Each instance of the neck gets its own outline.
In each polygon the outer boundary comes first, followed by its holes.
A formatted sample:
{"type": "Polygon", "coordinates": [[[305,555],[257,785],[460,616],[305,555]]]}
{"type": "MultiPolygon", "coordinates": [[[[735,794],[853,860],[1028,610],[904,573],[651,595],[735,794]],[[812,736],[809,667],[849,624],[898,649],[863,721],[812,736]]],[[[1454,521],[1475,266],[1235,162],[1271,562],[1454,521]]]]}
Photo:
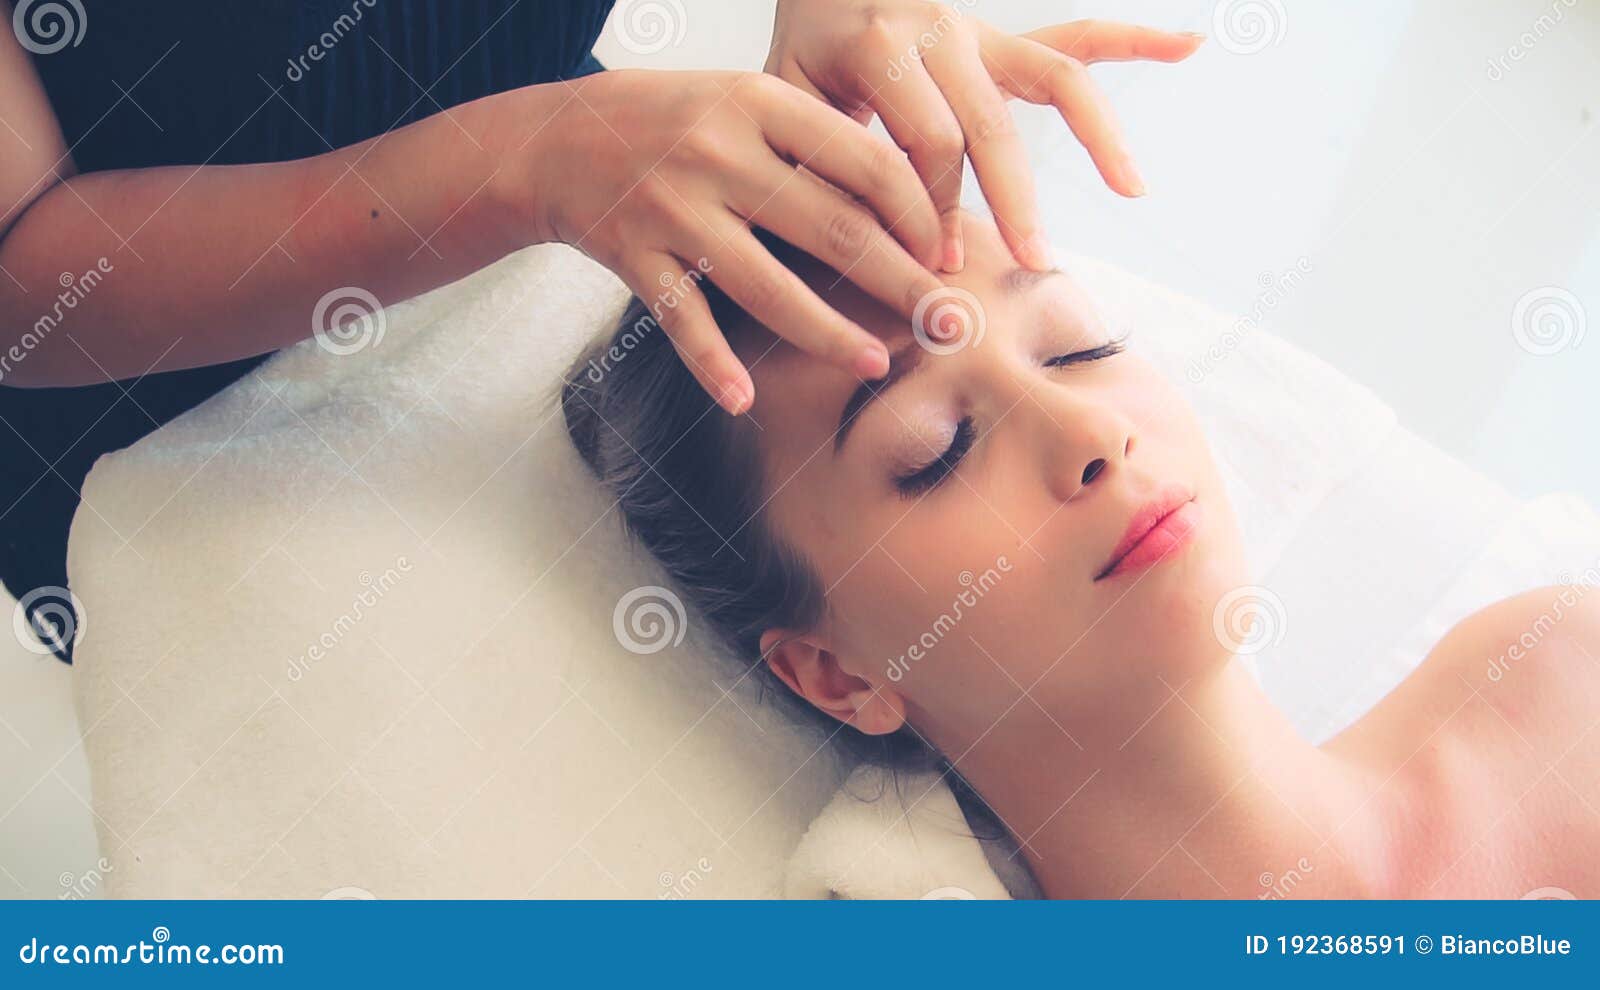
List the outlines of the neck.
{"type": "Polygon", "coordinates": [[[960,756],[958,768],[1006,823],[1046,897],[1368,897],[1385,889],[1392,852],[1379,819],[1373,775],[1351,761],[1317,748],[1300,736],[1239,663],[1230,663],[1179,684],[1163,683],[1145,710],[1090,726],[1065,724],[1026,700],[960,756]]]}

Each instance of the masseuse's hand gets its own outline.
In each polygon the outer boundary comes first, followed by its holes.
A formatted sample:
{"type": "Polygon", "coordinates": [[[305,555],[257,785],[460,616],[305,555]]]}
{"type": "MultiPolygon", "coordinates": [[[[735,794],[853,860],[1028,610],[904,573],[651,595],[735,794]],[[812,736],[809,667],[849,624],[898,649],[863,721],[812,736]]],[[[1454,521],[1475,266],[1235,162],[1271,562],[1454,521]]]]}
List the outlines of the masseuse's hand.
{"type": "Polygon", "coordinates": [[[942,285],[935,273],[940,226],[930,195],[902,151],[833,107],[771,75],[759,73],[620,71],[589,75],[569,85],[522,90],[535,103],[512,104],[523,117],[506,130],[531,137],[504,155],[514,164],[500,180],[510,202],[524,204],[530,214],[512,218],[542,239],[575,245],[618,274],[652,310],[688,367],[713,398],[736,415],[750,406],[754,384],[713,319],[702,293],[681,290],[702,272],[765,326],[798,347],[864,377],[880,377],[888,370],[887,350],[878,338],[834,310],[758,242],[750,225],[766,229],[830,265],[868,293],[909,318],[919,298],[942,285]]]}
{"type": "Polygon", "coordinates": [[[1006,105],[1008,97],[1055,106],[1089,154],[1109,187],[1126,196],[1141,196],[1145,188],[1102,93],[1084,70],[1085,64],[1110,60],[1180,61],[1194,52],[1204,37],[1100,21],[1077,21],[1014,36],[985,25],[973,16],[973,0],[942,4],[912,0],[778,0],[773,42],[766,69],[842,109],[864,123],[879,115],[889,133],[906,152],[933,197],[943,223],[942,267],[954,271],[964,264],[958,212],[963,160],[968,157],[998,226],[1019,263],[1036,269],[1049,267],[1048,249],[1040,230],[1030,169],[1006,105]]]}

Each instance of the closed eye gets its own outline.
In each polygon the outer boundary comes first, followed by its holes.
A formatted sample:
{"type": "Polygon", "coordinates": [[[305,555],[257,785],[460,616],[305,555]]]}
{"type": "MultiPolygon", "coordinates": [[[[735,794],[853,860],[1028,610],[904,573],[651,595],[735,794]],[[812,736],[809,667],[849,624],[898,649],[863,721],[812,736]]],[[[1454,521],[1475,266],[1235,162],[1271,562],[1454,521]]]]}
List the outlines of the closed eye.
{"type": "MultiPolygon", "coordinates": [[[[938,487],[957,467],[976,441],[977,433],[972,417],[966,416],[959,421],[955,434],[949,446],[929,463],[897,477],[894,482],[898,491],[907,498],[916,498],[938,487]]],[[[1125,350],[1125,337],[1093,348],[1052,357],[1044,362],[1044,366],[1052,368],[1083,364],[1105,359],[1121,353],[1125,350]]]]}
{"type": "Polygon", "coordinates": [[[928,464],[895,478],[896,489],[906,498],[914,498],[934,489],[954,471],[962,459],[970,450],[976,439],[976,431],[972,418],[966,415],[957,425],[955,435],[946,450],[928,464]]]}
{"type": "Polygon", "coordinates": [[[1060,367],[1097,361],[1122,353],[1125,349],[1125,337],[1091,349],[1052,357],[1044,362],[1044,367],[1060,367]]]}

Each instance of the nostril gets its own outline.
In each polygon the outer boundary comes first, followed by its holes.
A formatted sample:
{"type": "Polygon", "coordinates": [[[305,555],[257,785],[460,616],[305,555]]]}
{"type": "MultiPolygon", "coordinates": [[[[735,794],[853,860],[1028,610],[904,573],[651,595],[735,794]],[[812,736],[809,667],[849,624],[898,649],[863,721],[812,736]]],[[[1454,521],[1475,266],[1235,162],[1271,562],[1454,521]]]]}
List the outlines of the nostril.
{"type": "Polygon", "coordinates": [[[1087,485],[1092,482],[1097,475],[1103,470],[1106,465],[1105,459],[1101,458],[1097,458],[1089,463],[1085,468],[1082,475],[1082,484],[1087,485]]]}

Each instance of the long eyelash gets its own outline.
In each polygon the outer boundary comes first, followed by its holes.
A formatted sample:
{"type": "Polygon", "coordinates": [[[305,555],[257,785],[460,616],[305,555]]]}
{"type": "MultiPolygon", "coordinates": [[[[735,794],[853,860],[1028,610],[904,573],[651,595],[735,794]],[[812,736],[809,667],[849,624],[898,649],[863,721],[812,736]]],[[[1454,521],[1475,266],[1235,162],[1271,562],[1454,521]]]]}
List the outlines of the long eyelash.
{"type": "Polygon", "coordinates": [[[909,498],[918,496],[935,488],[953,471],[972,446],[976,439],[976,430],[972,419],[969,415],[959,421],[955,434],[949,447],[929,464],[910,473],[896,478],[895,483],[900,493],[909,498]]]}
{"type": "Polygon", "coordinates": [[[1069,354],[1053,357],[1044,362],[1045,367],[1058,367],[1086,363],[1104,359],[1121,353],[1125,350],[1126,340],[1125,337],[1094,348],[1069,354]]]}

